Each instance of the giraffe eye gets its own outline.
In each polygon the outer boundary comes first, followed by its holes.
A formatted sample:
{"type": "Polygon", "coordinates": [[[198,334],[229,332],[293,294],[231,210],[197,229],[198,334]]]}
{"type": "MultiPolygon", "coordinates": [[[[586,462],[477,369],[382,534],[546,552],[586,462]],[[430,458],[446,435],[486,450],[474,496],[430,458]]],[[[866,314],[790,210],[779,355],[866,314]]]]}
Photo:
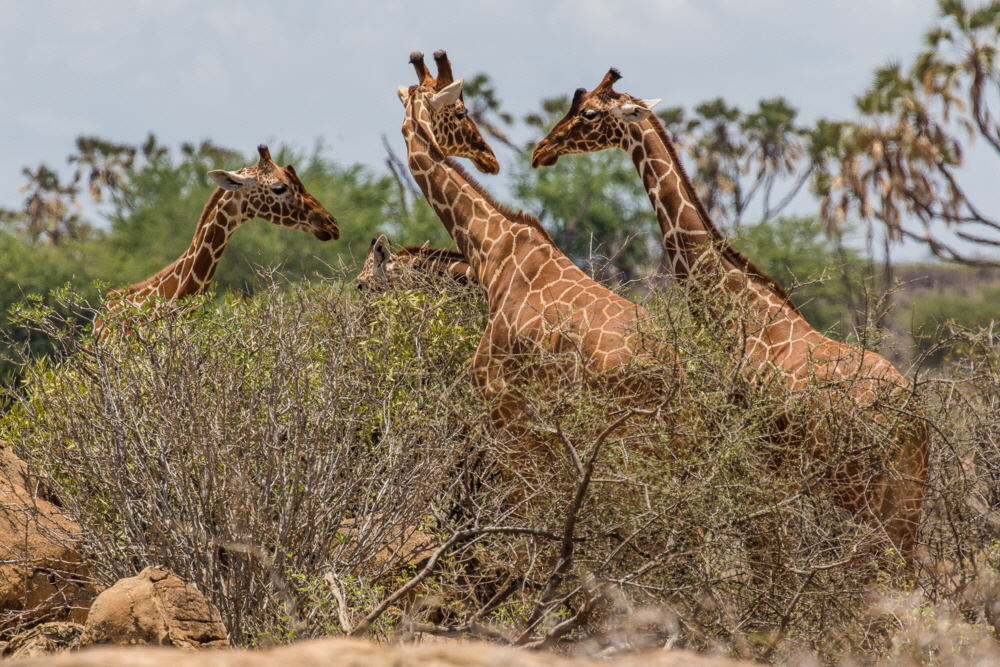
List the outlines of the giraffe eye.
{"type": "Polygon", "coordinates": [[[587,120],[592,120],[596,118],[598,114],[596,110],[592,109],[585,109],[580,112],[580,114],[583,118],[587,120]]]}
{"type": "Polygon", "coordinates": [[[289,190],[287,186],[281,183],[276,183],[271,186],[272,192],[277,195],[283,194],[289,190]]]}
{"type": "Polygon", "coordinates": [[[461,110],[463,111],[457,111],[455,115],[458,120],[464,120],[467,116],[469,111],[465,110],[461,110]]]}

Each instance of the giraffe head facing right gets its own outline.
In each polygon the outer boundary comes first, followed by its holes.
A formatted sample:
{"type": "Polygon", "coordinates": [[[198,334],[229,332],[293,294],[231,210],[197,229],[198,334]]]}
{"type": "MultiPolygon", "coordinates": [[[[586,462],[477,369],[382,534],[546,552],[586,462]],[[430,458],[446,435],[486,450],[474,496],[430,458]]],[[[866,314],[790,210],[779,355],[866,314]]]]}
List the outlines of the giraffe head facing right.
{"type": "Polygon", "coordinates": [[[582,88],[576,89],[569,111],[537,146],[532,156],[532,167],[553,166],[561,156],[566,154],[594,152],[613,147],[626,148],[626,140],[630,135],[630,128],[650,117],[652,110],[661,100],[643,100],[613,90],[613,84],[621,78],[620,73],[612,67],[596,88],[589,92],[582,88]]]}
{"type": "Polygon", "coordinates": [[[445,155],[469,158],[480,172],[494,174],[499,173],[499,164],[492,150],[471,118],[462,98],[464,79],[454,80],[448,55],[441,49],[433,53],[439,76],[435,79],[431,76],[424,62],[422,53],[415,51],[410,54],[410,61],[417,73],[418,85],[407,88],[400,85],[397,91],[401,101],[406,105],[412,94],[428,95],[428,103],[434,140],[445,155]]]}
{"type": "Polygon", "coordinates": [[[240,221],[254,217],[258,217],[272,223],[313,234],[320,242],[339,238],[339,227],[335,218],[307,191],[291,165],[282,168],[272,160],[267,146],[258,146],[259,160],[255,165],[232,171],[216,170],[208,172],[208,176],[228,195],[229,200],[221,209],[232,219],[240,221]]]}

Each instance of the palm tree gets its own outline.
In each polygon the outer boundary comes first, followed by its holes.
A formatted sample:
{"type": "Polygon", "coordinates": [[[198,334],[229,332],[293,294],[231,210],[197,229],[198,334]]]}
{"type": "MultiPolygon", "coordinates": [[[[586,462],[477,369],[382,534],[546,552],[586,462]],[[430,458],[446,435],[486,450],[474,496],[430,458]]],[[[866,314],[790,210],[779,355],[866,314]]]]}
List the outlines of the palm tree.
{"type": "Polygon", "coordinates": [[[747,205],[758,192],[762,192],[762,220],[768,220],[779,214],[791,201],[810,177],[815,165],[811,160],[804,168],[800,166],[805,154],[803,138],[806,131],[796,126],[795,121],[798,111],[783,98],[760,100],[758,111],[746,116],[742,125],[749,147],[744,168],[747,172],[755,171],[755,179],[745,198],[747,205]],[[779,178],[796,178],[793,187],[772,208],[771,201],[775,185],[779,178]]]}

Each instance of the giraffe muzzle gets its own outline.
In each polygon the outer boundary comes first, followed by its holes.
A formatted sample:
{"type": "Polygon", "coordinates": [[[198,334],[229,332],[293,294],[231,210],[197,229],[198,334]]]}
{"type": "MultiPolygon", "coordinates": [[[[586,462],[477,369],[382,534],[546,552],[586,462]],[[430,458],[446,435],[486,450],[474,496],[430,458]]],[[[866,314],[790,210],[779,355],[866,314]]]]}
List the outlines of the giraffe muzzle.
{"type": "Polygon", "coordinates": [[[315,217],[311,219],[311,231],[316,238],[321,241],[326,241],[339,239],[339,226],[335,218],[328,214],[315,217]]]}
{"type": "Polygon", "coordinates": [[[499,163],[495,156],[491,153],[484,152],[476,155],[473,159],[473,163],[480,172],[488,174],[495,175],[499,173],[499,163]]]}
{"type": "Polygon", "coordinates": [[[542,166],[548,167],[556,164],[558,160],[559,156],[556,152],[552,151],[548,145],[547,141],[544,140],[537,145],[535,150],[532,155],[531,166],[536,169],[542,166]]]}

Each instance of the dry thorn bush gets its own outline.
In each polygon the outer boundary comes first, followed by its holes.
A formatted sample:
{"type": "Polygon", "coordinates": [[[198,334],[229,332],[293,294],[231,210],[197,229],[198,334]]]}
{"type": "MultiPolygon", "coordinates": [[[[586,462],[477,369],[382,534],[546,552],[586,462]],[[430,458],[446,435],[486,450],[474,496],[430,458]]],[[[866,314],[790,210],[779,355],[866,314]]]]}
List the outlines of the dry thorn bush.
{"type": "Polygon", "coordinates": [[[61,340],[61,353],[47,360],[23,359],[24,384],[10,389],[1,435],[46,478],[84,529],[87,555],[101,584],[159,563],[197,584],[220,609],[236,644],[249,646],[345,632],[401,642],[426,634],[476,637],[507,644],[605,655],[653,647],[682,647],[786,663],[932,660],[977,654],[990,642],[990,599],[996,599],[1000,518],[1000,368],[994,332],[957,332],[940,343],[953,356],[945,367],[918,375],[917,386],[936,438],[914,585],[906,587],[907,576],[881,532],[838,506],[826,481],[830,469],[859,460],[874,474],[882,470],[892,420],[808,393],[796,397],[746,384],[734,350],[743,349],[737,327],[693,323],[681,293],[667,289],[649,298],[648,341],[657,350],[676,349],[685,369],[680,379],[668,363],[636,367],[643,386],[667,387],[656,395],[611,391],[562,356],[541,354],[519,388],[534,447],[526,457],[521,439],[495,431],[466,371],[486,321],[479,291],[442,278],[410,276],[392,290],[361,299],[345,281],[284,285],[277,275],[264,275],[262,291],[138,328],[134,336],[81,348],[87,338],[39,308],[24,307],[20,317],[61,340]],[[776,414],[835,426],[830,450],[822,457],[771,435],[776,414]],[[943,645],[944,627],[960,627],[970,640],[943,645]]]}

